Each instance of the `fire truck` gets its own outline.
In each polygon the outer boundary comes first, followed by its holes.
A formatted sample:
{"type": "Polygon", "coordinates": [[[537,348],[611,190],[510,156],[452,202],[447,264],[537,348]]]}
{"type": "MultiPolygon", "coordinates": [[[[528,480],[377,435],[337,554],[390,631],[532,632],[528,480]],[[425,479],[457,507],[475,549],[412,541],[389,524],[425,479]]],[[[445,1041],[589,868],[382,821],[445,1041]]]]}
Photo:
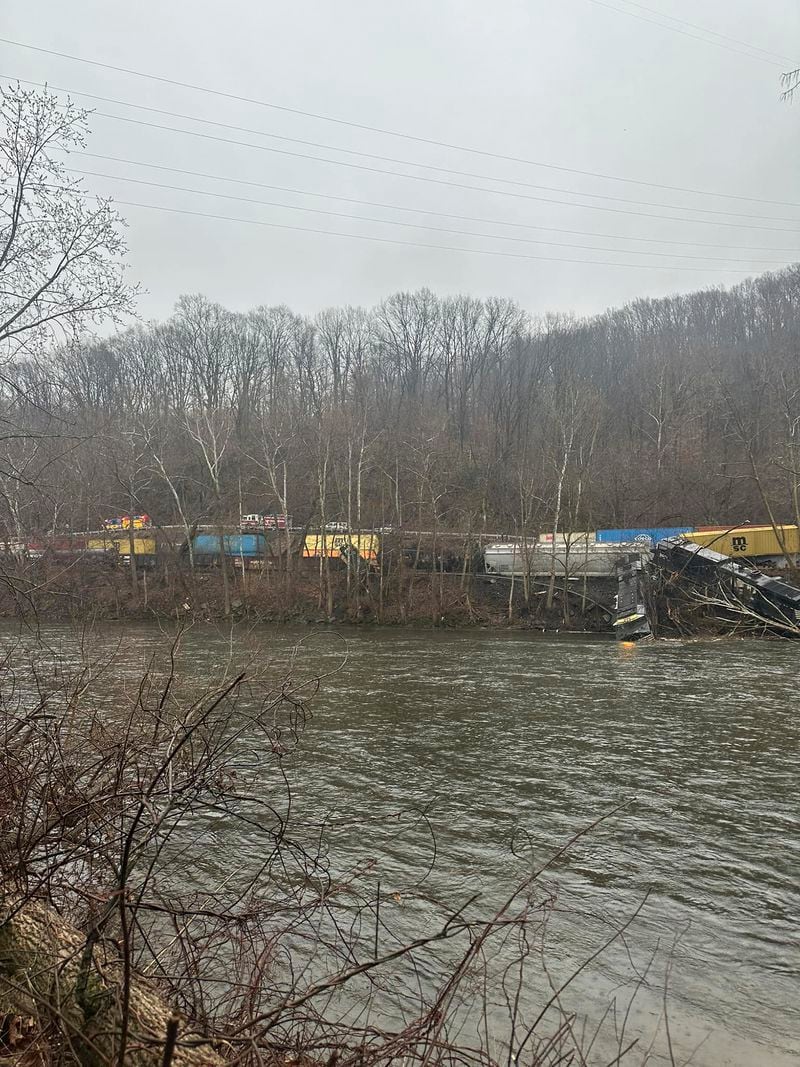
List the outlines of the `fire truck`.
{"type": "Polygon", "coordinates": [[[240,532],[248,532],[270,530],[284,530],[292,528],[292,516],[284,514],[270,514],[254,513],[240,516],[240,532]]]}

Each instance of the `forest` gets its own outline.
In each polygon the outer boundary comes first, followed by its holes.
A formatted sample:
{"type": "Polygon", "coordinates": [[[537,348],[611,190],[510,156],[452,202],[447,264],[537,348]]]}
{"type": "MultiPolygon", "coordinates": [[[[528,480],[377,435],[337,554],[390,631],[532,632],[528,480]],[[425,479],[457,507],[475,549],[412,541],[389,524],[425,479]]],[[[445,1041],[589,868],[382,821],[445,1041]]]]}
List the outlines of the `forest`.
{"type": "Polygon", "coordinates": [[[230,311],[200,295],[182,296],[168,320],[24,354],[4,369],[1,399],[5,426],[0,463],[0,535],[9,540],[40,533],[94,529],[111,513],[146,511],[161,525],[236,522],[241,513],[281,511],[300,524],[346,521],[352,529],[381,527],[522,535],[541,530],[571,531],[616,526],[800,521],[800,267],[724,287],[635,302],[589,318],[531,313],[503,297],[438,296],[426,289],[392,295],[375,308],[330,308],[310,318],[268,303],[246,313],[230,311]]]}

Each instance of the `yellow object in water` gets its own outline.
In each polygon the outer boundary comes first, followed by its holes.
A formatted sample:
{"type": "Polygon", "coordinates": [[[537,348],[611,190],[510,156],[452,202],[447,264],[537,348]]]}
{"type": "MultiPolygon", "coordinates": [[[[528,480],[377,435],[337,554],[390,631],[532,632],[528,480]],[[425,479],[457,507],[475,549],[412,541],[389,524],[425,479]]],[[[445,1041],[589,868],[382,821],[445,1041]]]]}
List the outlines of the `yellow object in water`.
{"type": "Polygon", "coordinates": [[[352,549],[356,550],[361,558],[367,561],[373,562],[377,560],[380,545],[378,536],[374,534],[350,533],[327,533],[323,535],[314,534],[306,536],[303,548],[303,557],[308,558],[316,558],[325,557],[337,559],[344,559],[352,549]]]}
{"type": "MultiPolygon", "coordinates": [[[[121,558],[130,558],[130,538],[127,532],[121,534],[97,538],[87,539],[87,549],[94,551],[100,551],[117,552],[121,558]]],[[[143,537],[134,535],[133,542],[134,556],[156,554],[156,539],[152,536],[143,537]]]]}
{"type": "Polygon", "coordinates": [[[691,532],[684,535],[688,540],[705,548],[733,557],[777,557],[785,553],[793,556],[800,553],[800,532],[796,525],[760,526],[746,525],[734,528],[724,528],[691,532]]]}

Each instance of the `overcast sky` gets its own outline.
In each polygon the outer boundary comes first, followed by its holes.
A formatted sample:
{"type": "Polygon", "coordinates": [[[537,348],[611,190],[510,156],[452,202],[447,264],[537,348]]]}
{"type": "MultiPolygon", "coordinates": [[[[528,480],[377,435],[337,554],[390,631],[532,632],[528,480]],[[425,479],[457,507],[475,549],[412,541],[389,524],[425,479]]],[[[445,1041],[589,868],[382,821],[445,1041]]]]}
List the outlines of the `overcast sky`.
{"type": "Polygon", "coordinates": [[[394,291],[428,286],[438,293],[512,296],[533,314],[554,311],[594,312],[634,298],[727,283],[800,259],[800,102],[780,102],[780,72],[800,61],[800,4],[795,0],[464,0],[319,0],[303,3],[139,0],[135,3],[41,1],[5,6],[0,35],[23,43],[251,99],[252,104],[1,43],[0,74],[69,89],[79,103],[96,108],[88,151],[114,160],[73,155],[71,166],[116,177],[86,176],[89,188],[122,201],[247,220],[229,221],[121,204],[129,225],[131,275],[146,288],[140,307],[145,318],[166,316],[180,293],[200,292],[235,309],[282,302],[308,314],[334,304],[374,304],[394,291]],[[517,158],[521,162],[420,142],[415,137],[517,158]],[[270,107],[266,103],[344,121],[335,122],[270,107]],[[349,123],[410,135],[412,139],[357,128],[349,123]],[[142,106],[178,113],[188,119],[146,112],[142,106]],[[77,93],[101,95],[117,103],[87,100],[77,93]],[[120,180],[123,176],[182,190],[120,180]],[[653,186],[704,190],[708,195],[653,186]]]}

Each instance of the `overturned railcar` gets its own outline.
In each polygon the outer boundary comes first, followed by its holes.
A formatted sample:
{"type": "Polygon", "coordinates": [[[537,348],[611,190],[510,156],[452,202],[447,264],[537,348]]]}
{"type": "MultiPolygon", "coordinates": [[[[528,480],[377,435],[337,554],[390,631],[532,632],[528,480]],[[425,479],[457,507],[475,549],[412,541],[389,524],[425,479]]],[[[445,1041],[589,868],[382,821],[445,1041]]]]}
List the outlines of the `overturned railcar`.
{"type": "Polygon", "coordinates": [[[596,577],[613,577],[616,573],[616,567],[618,560],[628,554],[640,551],[641,547],[634,544],[602,543],[586,540],[579,540],[573,544],[563,541],[543,542],[512,542],[488,545],[484,551],[484,567],[487,574],[508,577],[519,577],[544,578],[554,574],[558,578],[573,580],[596,577]]]}
{"type": "Polygon", "coordinates": [[[796,561],[800,556],[800,530],[798,526],[784,524],[755,526],[746,524],[736,527],[721,527],[690,531],[684,535],[690,541],[699,546],[736,559],[757,560],[778,567],[785,565],[787,561],[796,561]]]}

